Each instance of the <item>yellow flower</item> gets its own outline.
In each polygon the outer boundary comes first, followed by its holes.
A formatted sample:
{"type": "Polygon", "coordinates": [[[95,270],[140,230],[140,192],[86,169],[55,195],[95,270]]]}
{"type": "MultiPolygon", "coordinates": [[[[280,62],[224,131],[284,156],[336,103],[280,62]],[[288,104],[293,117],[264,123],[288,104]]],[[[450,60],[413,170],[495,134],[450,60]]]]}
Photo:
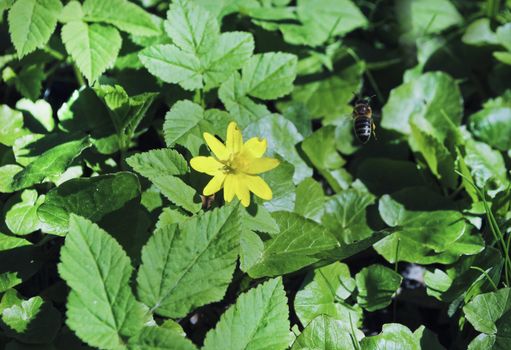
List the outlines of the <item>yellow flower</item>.
{"type": "Polygon", "coordinates": [[[272,191],[265,181],[257,175],[275,168],[280,164],[277,159],[263,157],[267,147],[266,139],[254,137],[243,143],[242,135],[240,130],[235,122],[231,122],[228,127],[225,145],[209,132],[202,134],[214,157],[197,156],[191,159],[190,164],[192,168],[199,172],[214,176],[202,191],[205,196],[209,196],[224,188],[224,198],[226,202],[231,202],[235,194],[245,208],[250,204],[250,192],[265,200],[272,200],[272,191]]]}

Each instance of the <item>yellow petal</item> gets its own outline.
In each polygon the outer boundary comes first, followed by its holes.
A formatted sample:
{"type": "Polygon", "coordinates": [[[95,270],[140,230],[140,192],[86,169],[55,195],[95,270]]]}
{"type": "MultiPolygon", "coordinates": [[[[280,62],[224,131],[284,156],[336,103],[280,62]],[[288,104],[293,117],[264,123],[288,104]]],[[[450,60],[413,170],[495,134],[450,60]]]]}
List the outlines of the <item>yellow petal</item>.
{"type": "Polygon", "coordinates": [[[203,136],[207,144],[215,156],[217,158],[221,160],[225,160],[229,158],[229,154],[225,145],[219,140],[216,137],[209,133],[205,132],[203,136]]]}
{"type": "Polygon", "coordinates": [[[234,197],[236,191],[237,181],[236,176],[234,175],[227,175],[224,184],[224,200],[227,202],[231,202],[234,197]]]}
{"type": "Polygon", "coordinates": [[[235,175],[236,177],[236,195],[241,202],[244,207],[248,207],[250,203],[250,193],[248,188],[245,182],[243,181],[245,176],[243,175],[235,175]]]}
{"type": "Polygon", "coordinates": [[[271,200],[272,198],[272,191],[270,187],[268,185],[261,177],[257,176],[252,176],[249,175],[245,176],[244,180],[249,190],[259,197],[265,200],[271,200]]]}
{"type": "Polygon", "coordinates": [[[231,122],[228,126],[226,140],[226,146],[228,151],[232,154],[232,153],[236,153],[240,151],[243,145],[242,133],[241,132],[239,128],[235,122],[231,122]]]}
{"type": "Polygon", "coordinates": [[[261,173],[266,172],[275,168],[280,164],[279,160],[272,158],[268,158],[265,157],[261,158],[254,158],[249,161],[244,167],[243,171],[247,174],[257,174],[261,173]]]}
{"type": "Polygon", "coordinates": [[[258,158],[262,157],[265,152],[267,147],[267,143],[266,139],[262,138],[254,137],[250,139],[243,145],[242,152],[247,152],[253,156],[254,157],[258,158]]]}
{"type": "Polygon", "coordinates": [[[206,186],[203,191],[203,195],[208,196],[209,196],[217,192],[222,188],[226,175],[222,173],[219,174],[214,176],[209,182],[206,186]]]}
{"type": "Polygon", "coordinates": [[[223,164],[216,160],[215,158],[211,157],[198,156],[190,159],[190,164],[192,168],[199,172],[205,173],[213,176],[218,174],[222,172],[223,164]]]}

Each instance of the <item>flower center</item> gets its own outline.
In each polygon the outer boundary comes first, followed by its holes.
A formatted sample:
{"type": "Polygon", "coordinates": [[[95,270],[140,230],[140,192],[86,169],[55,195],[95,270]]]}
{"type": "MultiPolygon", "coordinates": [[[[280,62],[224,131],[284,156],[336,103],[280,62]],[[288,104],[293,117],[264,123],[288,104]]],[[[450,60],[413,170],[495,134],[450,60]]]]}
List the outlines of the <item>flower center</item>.
{"type": "Polygon", "coordinates": [[[238,172],[243,168],[245,161],[240,155],[239,153],[235,153],[237,154],[233,154],[228,158],[230,159],[219,161],[224,165],[221,169],[222,172],[226,174],[234,174],[238,172]]]}

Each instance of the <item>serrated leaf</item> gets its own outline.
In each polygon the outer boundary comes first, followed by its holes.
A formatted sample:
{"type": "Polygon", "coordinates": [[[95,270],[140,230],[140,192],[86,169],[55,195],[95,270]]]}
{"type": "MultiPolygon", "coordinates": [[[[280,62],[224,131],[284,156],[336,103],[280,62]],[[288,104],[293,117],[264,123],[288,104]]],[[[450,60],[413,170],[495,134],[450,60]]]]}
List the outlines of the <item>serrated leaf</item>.
{"type": "Polygon", "coordinates": [[[99,22],[111,24],[122,30],[134,35],[143,36],[156,36],[162,33],[159,28],[151,18],[151,15],[140,7],[129,1],[125,0],[111,0],[107,2],[100,0],[86,0],[83,4],[83,8],[84,20],[92,22],[99,22]]]}
{"type": "Polygon", "coordinates": [[[295,311],[302,324],[306,326],[319,315],[326,315],[340,321],[344,327],[351,328],[349,318],[355,327],[362,315],[362,310],[358,307],[354,307],[343,302],[343,299],[347,299],[355,289],[355,281],[350,275],[348,265],[337,262],[308,272],[301,286],[296,295],[294,302],[295,311]]]}
{"type": "Polygon", "coordinates": [[[402,278],[398,273],[382,265],[375,264],[364,268],[355,276],[357,289],[358,289],[357,303],[365,309],[370,312],[382,309],[390,305],[392,297],[396,292],[401,284],[402,278]]]}
{"type": "Polygon", "coordinates": [[[235,266],[239,244],[239,235],[240,221],[237,206],[231,205],[212,211],[183,223],[178,227],[174,225],[162,227],[153,235],[142,251],[142,264],[137,277],[139,298],[155,312],[160,315],[175,318],[184,316],[197,307],[219,300],[223,297],[232,277],[235,266]]]}
{"type": "Polygon", "coordinates": [[[196,350],[197,348],[192,342],[173,329],[168,329],[162,326],[160,327],[144,327],[140,333],[130,339],[128,345],[128,349],[133,350],[162,350],[166,349],[179,350],[196,350]]]}
{"type": "Polygon", "coordinates": [[[39,219],[43,222],[42,228],[46,232],[60,235],[64,235],[67,231],[69,222],[69,218],[72,213],[79,215],[94,221],[98,221],[107,214],[123,207],[126,203],[140,195],[140,185],[137,178],[134,174],[127,172],[120,172],[110,175],[103,175],[90,178],[85,178],[73,179],[66,182],[48,192],[45,198],[45,202],[39,207],[38,212],[39,219]]]}
{"type": "Polygon", "coordinates": [[[129,283],[133,268],[127,255],[118,243],[102,229],[88,220],[72,214],[69,221],[69,232],[61,251],[61,261],[58,266],[59,273],[69,286],[71,290],[67,303],[66,324],[75,332],[78,337],[90,345],[106,349],[116,349],[123,346],[126,338],[135,335],[142,329],[145,319],[143,306],[133,296],[129,283]]]}
{"type": "Polygon", "coordinates": [[[40,222],[37,213],[38,208],[44,201],[44,195],[38,197],[37,191],[33,190],[24,190],[21,195],[21,201],[13,205],[7,212],[5,216],[5,222],[10,231],[18,235],[26,235],[32,233],[40,228],[40,222]]]}
{"type": "Polygon", "coordinates": [[[195,4],[191,1],[181,0],[177,0],[172,3],[167,14],[167,19],[164,24],[165,30],[174,43],[184,51],[188,53],[199,55],[207,53],[213,47],[216,38],[219,34],[219,26],[217,20],[207,11],[203,8],[195,4]]]}
{"type": "Polygon", "coordinates": [[[205,339],[203,350],[215,350],[219,349],[232,350],[250,349],[255,350],[283,350],[287,348],[289,343],[289,325],[287,300],[281,279],[277,278],[268,281],[242,295],[237,299],[236,304],[230,307],[222,316],[214,329],[208,332],[205,339]]]}
{"type": "Polygon", "coordinates": [[[33,51],[44,46],[48,41],[56,26],[58,18],[62,9],[62,3],[58,0],[19,0],[14,3],[9,12],[9,29],[12,41],[20,58],[33,51]]]}
{"type": "Polygon", "coordinates": [[[352,330],[348,322],[348,326],[346,323],[326,315],[320,315],[310,322],[300,335],[297,338],[293,344],[291,350],[307,350],[314,349],[337,350],[353,350],[357,349],[354,344],[355,340],[355,335],[352,334],[352,330]]]}
{"type": "Polygon", "coordinates": [[[251,96],[267,100],[277,99],[290,93],[293,89],[293,82],[296,77],[297,72],[297,57],[292,54],[277,52],[269,52],[271,53],[258,54],[251,57],[242,69],[242,82],[245,93],[251,96]]]}
{"type": "Polygon", "coordinates": [[[177,177],[170,175],[161,175],[150,178],[151,182],[160,190],[163,195],[167,197],[170,201],[192,213],[198,212],[202,208],[202,203],[196,190],[177,177]]]}
{"type": "Polygon", "coordinates": [[[152,150],[147,152],[135,154],[126,159],[126,162],[138,173],[150,179],[164,174],[173,175],[182,175],[188,172],[188,164],[181,154],[174,150],[166,148],[164,149],[152,150]]]}
{"type": "Polygon", "coordinates": [[[20,172],[14,176],[12,184],[13,188],[17,190],[29,187],[39,183],[46,179],[53,181],[67,169],[75,158],[79,156],[86,148],[90,147],[90,143],[87,137],[80,140],[67,142],[52,148],[45,152],[20,172]]]}
{"type": "Polygon", "coordinates": [[[62,29],[62,39],[67,51],[71,56],[80,70],[90,83],[94,82],[105,70],[113,65],[118,55],[122,42],[121,37],[117,29],[112,26],[94,23],[95,24],[89,24],[79,21],[73,21],[64,25],[62,29]]]}

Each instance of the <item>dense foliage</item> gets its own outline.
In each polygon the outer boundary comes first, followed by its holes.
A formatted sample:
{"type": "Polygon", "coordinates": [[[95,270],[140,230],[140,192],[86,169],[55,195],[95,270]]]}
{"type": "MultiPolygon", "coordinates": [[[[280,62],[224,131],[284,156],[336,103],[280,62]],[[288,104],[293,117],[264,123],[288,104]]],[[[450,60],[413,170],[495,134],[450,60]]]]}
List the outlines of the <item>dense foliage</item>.
{"type": "Polygon", "coordinates": [[[511,0],[0,0],[0,347],[7,349],[133,349],[276,350],[293,349],[366,350],[511,349],[511,63],[511,0]],[[377,136],[362,145],[353,133],[353,95],[370,96],[377,136]]]}

